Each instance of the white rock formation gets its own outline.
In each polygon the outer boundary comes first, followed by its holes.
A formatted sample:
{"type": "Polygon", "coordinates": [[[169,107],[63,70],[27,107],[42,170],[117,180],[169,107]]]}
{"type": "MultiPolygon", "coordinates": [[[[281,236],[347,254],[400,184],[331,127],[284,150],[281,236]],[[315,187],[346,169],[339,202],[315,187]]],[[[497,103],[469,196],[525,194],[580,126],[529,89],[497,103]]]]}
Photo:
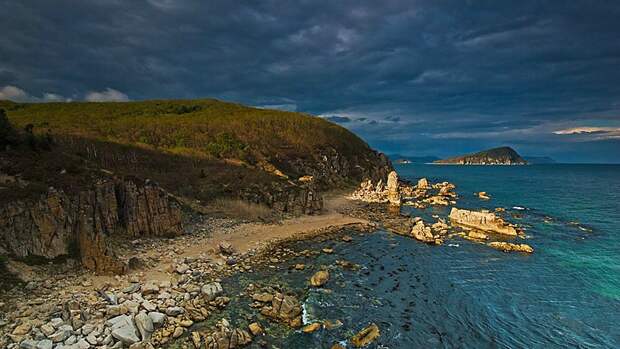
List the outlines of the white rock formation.
{"type": "Polygon", "coordinates": [[[465,227],[493,233],[515,236],[517,235],[517,231],[513,226],[509,225],[501,218],[495,215],[494,213],[482,211],[482,212],[466,210],[464,209],[452,208],[449,217],[452,223],[458,225],[465,227]]]}

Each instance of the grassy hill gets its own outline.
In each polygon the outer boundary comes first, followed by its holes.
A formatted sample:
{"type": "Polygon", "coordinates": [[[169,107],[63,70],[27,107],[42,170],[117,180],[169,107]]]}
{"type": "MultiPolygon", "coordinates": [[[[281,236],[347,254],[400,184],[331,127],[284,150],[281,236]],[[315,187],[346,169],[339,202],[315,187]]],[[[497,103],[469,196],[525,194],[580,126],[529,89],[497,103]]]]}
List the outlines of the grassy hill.
{"type": "Polygon", "coordinates": [[[527,163],[515,150],[509,147],[498,147],[471,154],[435,161],[433,163],[442,164],[478,165],[476,164],[487,165],[523,165],[527,163]]]}
{"type": "Polygon", "coordinates": [[[378,167],[391,166],[362,140],[344,128],[320,118],[305,114],[253,108],[211,99],[198,100],[162,100],[115,103],[19,103],[0,101],[0,109],[4,109],[13,128],[40,138],[50,139],[53,144],[50,150],[15,147],[0,153],[0,172],[19,177],[28,185],[24,188],[12,188],[10,196],[19,197],[40,192],[49,185],[77,191],[82,185],[105,175],[134,176],[156,180],[170,191],[202,200],[210,200],[224,195],[233,196],[254,185],[267,184],[274,182],[294,182],[301,176],[312,175],[321,188],[328,189],[349,183],[357,183],[362,177],[375,175],[378,167]]]}
{"type": "Polygon", "coordinates": [[[308,152],[323,146],[332,146],[346,153],[355,152],[368,147],[363,141],[345,129],[320,118],[298,113],[253,108],[209,99],[185,101],[155,101],[116,103],[53,103],[19,104],[8,102],[0,102],[0,108],[6,109],[12,123],[19,129],[31,123],[38,129],[49,128],[54,133],[66,134],[123,144],[141,145],[172,153],[215,158],[248,158],[266,156],[277,153],[293,153],[308,152]]]}

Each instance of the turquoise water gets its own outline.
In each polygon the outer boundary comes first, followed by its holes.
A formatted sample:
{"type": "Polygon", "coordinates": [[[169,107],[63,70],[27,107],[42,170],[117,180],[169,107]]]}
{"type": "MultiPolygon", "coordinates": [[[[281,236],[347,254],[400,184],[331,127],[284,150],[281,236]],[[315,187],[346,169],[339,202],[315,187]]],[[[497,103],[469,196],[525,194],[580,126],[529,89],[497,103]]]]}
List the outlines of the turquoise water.
{"type": "MultiPolygon", "coordinates": [[[[458,207],[485,208],[505,207],[513,216],[512,221],[526,227],[527,241],[536,251],[531,255],[503,253],[462,239],[448,240],[443,246],[430,246],[382,231],[371,234],[353,234],[354,242],[345,244],[336,237],[327,241],[298,242],[293,249],[332,247],[336,253],[310,259],[301,257],[281,265],[279,269],[260,271],[244,282],[278,283],[304,294],[308,320],[341,320],[343,327],[308,334],[297,332],[282,338],[269,338],[269,342],[280,348],[328,348],[336,341],[344,343],[354,332],[374,321],[381,329],[381,336],[370,348],[620,348],[620,194],[620,166],[572,165],[545,165],[510,167],[473,167],[417,165],[404,165],[397,168],[401,176],[413,180],[424,177],[434,182],[447,180],[457,185],[458,207]],[[313,270],[302,272],[290,270],[288,266],[298,262],[328,267],[332,276],[325,290],[306,290],[305,282],[313,270]],[[334,265],[339,258],[360,264],[359,270],[344,269],[334,265]],[[486,190],[493,198],[489,201],[480,201],[473,193],[486,190]]],[[[429,219],[432,214],[447,215],[448,208],[422,210],[405,209],[429,219]]]]}

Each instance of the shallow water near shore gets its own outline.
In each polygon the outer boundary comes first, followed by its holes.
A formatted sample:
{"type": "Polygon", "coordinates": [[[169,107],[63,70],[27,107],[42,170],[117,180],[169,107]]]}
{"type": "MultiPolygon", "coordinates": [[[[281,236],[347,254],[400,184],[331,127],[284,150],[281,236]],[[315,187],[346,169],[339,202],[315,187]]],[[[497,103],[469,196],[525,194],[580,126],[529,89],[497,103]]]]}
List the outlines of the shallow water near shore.
{"type": "MultiPolygon", "coordinates": [[[[476,209],[506,207],[511,221],[526,227],[527,243],[534,247],[535,254],[504,253],[458,238],[446,241],[443,246],[429,246],[407,238],[381,231],[370,234],[350,233],[354,240],[348,244],[337,237],[292,243],[290,247],[295,250],[333,248],[334,254],[321,254],[313,258],[299,257],[278,265],[277,269],[267,268],[224,281],[225,290],[240,292],[248,283],[281,284],[298,293],[304,303],[307,321],[340,320],[344,325],[331,330],[323,329],[311,334],[285,330],[265,321],[270,343],[282,348],[328,348],[337,341],[343,343],[360,329],[374,321],[381,328],[381,337],[370,347],[379,348],[441,348],[464,347],[487,348],[559,348],[566,347],[603,348],[620,347],[620,257],[620,166],[572,165],[543,165],[514,167],[405,165],[397,168],[401,176],[411,180],[426,177],[433,182],[448,181],[455,183],[460,197],[457,206],[476,209]],[[331,277],[325,289],[307,289],[307,279],[321,266],[328,266],[331,277]],[[346,260],[359,265],[359,269],[351,270],[336,265],[336,260],[346,260]],[[302,272],[289,269],[295,263],[303,263],[312,267],[302,272]],[[485,190],[493,198],[483,202],[473,194],[485,190]]],[[[248,321],[243,316],[254,317],[247,303],[240,298],[231,304],[228,315],[236,322],[248,321]]],[[[424,210],[403,208],[406,212],[432,222],[432,215],[446,216],[449,208],[431,208],[424,210]]]]}

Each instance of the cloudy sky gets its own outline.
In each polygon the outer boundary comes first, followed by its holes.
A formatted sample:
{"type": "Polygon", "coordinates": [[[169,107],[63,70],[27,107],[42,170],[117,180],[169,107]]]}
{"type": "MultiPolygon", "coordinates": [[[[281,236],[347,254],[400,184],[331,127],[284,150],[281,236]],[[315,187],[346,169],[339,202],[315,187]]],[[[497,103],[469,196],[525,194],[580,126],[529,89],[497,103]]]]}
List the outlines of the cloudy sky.
{"type": "Polygon", "coordinates": [[[75,100],[100,101],[213,97],[252,105],[307,112],[325,117],[358,133],[373,146],[388,153],[445,156],[501,145],[511,145],[524,155],[548,155],[565,162],[620,162],[620,1],[505,1],[501,0],[319,1],[91,0],[70,1],[0,0],[0,99],[37,102],[75,100]]]}

